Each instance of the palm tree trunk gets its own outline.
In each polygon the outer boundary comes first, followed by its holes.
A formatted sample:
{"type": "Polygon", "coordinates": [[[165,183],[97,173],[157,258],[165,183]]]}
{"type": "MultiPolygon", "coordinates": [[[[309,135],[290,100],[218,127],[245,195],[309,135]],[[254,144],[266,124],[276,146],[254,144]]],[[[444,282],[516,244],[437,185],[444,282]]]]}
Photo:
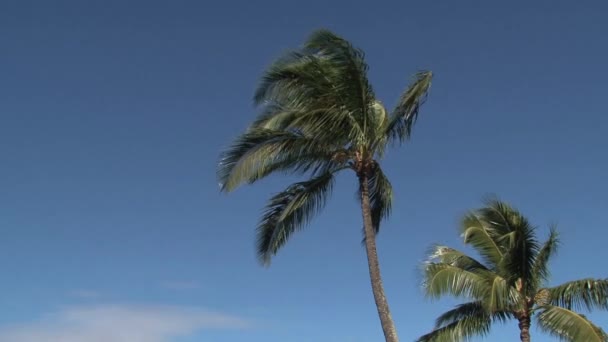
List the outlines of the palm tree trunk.
{"type": "Polygon", "coordinates": [[[376,245],[375,232],[372,221],[368,183],[368,179],[366,175],[360,175],[359,179],[361,191],[361,203],[364,225],[365,244],[367,255],[370,278],[374,297],[386,342],[399,342],[397,332],[390,312],[388,303],[385,295],[381,277],[376,245]]]}
{"type": "Polygon", "coordinates": [[[520,333],[520,338],[522,342],[530,342],[530,328],[531,320],[529,315],[525,314],[524,314],[519,317],[518,316],[520,333]]]}

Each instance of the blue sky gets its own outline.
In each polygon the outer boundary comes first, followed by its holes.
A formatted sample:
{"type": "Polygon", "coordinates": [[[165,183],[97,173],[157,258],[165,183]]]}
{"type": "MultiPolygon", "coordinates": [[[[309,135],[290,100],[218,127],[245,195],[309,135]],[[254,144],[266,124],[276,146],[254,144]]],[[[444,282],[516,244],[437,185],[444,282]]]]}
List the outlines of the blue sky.
{"type": "MultiPolygon", "coordinates": [[[[226,196],[219,193],[215,173],[218,154],[253,118],[252,92],[264,68],[285,49],[299,45],[314,28],[328,27],[367,51],[371,79],[380,98],[391,108],[415,71],[429,68],[437,75],[410,144],[389,153],[384,164],[396,191],[394,213],[377,239],[386,289],[402,341],[411,341],[431,328],[434,317],[455,303],[450,300],[430,302],[423,298],[417,268],[430,244],[437,242],[460,247],[456,227],[459,217],[488,193],[494,193],[518,207],[546,234],[547,224],[557,222],[564,243],[554,263],[554,283],[581,277],[606,277],[606,223],[601,214],[608,209],[606,84],[608,48],[605,43],[607,3],[599,1],[574,4],[569,1],[505,2],[446,1],[442,2],[240,1],[209,2],[199,1],[3,1],[0,5],[0,238],[0,342],[89,342],[108,341],[155,342],[234,341],[349,342],[382,340],[368,280],[353,176],[340,178],[329,206],[306,231],[295,236],[267,270],[256,263],[253,231],[266,197],[285,186],[289,179],[275,178],[226,196]]],[[[497,327],[487,341],[511,341],[518,337],[515,322],[507,327],[497,327]]],[[[608,329],[608,314],[592,314],[595,322],[608,329]]],[[[535,341],[551,341],[533,329],[535,341]]]]}

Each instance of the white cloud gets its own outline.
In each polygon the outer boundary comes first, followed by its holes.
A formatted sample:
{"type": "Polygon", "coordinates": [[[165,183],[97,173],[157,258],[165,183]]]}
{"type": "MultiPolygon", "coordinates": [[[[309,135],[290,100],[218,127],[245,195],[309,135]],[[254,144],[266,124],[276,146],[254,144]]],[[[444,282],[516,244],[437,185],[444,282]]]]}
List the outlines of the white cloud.
{"type": "Polygon", "coordinates": [[[0,327],[0,342],[170,342],[181,336],[188,336],[200,331],[210,329],[236,329],[245,328],[250,325],[246,320],[232,316],[191,308],[156,306],[103,305],[99,306],[73,307],[47,315],[39,321],[11,327],[0,327]]]}

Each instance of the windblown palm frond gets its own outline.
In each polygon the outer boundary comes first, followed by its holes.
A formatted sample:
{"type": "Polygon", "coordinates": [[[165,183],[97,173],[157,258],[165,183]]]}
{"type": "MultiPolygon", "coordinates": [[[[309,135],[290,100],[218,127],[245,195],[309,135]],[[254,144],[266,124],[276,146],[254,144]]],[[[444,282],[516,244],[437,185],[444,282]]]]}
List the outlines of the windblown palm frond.
{"type": "Polygon", "coordinates": [[[608,310],[608,279],[580,279],[582,280],[571,281],[548,289],[550,294],[551,302],[556,305],[569,309],[579,310],[583,309],[590,310],[596,309],[608,310]]]}
{"type": "Polygon", "coordinates": [[[466,271],[480,271],[490,272],[483,264],[476,260],[455,249],[445,246],[438,245],[433,247],[430,253],[430,261],[437,260],[438,263],[444,264],[460,268],[466,271]]]}
{"type": "Polygon", "coordinates": [[[327,198],[331,192],[334,178],[333,174],[341,169],[337,169],[325,173],[307,181],[295,183],[290,186],[282,192],[273,196],[266,207],[264,214],[258,226],[258,242],[257,247],[259,258],[264,264],[268,265],[272,256],[282,247],[291,235],[294,232],[305,226],[312,217],[320,210],[324,207],[327,198]]]}
{"type": "Polygon", "coordinates": [[[431,298],[439,298],[440,296],[448,294],[457,297],[463,297],[481,299],[485,298],[491,293],[494,277],[491,273],[478,270],[474,271],[468,271],[458,267],[442,263],[427,263],[424,270],[425,273],[423,286],[427,296],[431,298]]]}
{"type": "Polygon", "coordinates": [[[338,152],[314,139],[295,132],[264,129],[257,129],[245,133],[234,142],[231,147],[222,154],[220,163],[217,171],[221,189],[228,192],[233,190],[244,182],[251,183],[264,177],[273,171],[282,170],[306,171],[330,162],[333,156],[338,152]]]}
{"type": "Polygon", "coordinates": [[[604,342],[608,341],[608,335],[599,327],[595,325],[583,315],[562,307],[554,306],[545,306],[540,313],[536,316],[539,327],[544,331],[564,341],[573,342],[604,342]]]}
{"type": "Polygon", "coordinates": [[[420,107],[424,102],[430,88],[433,75],[431,71],[421,71],[415,75],[414,81],[403,94],[400,98],[398,103],[391,116],[386,128],[386,135],[390,140],[402,142],[410,138],[412,128],[417,119],[420,107]]]}
{"type": "Polygon", "coordinates": [[[373,175],[369,179],[369,191],[371,208],[372,220],[376,233],[378,233],[380,228],[380,224],[382,220],[388,218],[391,212],[392,206],[393,192],[391,183],[378,165],[377,164],[373,175]]]}
{"type": "Polygon", "coordinates": [[[486,266],[492,270],[496,270],[503,259],[504,252],[495,240],[494,232],[487,228],[484,221],[476,213],[472,212],[464,216],[461,225],[461,235],[463,238],[465,244],[470,244],[480,254],[486,265],[486,266]]]}
{"type": "Polygon", "coordinates": [[[442,342],[465,341],[477,336],[484,336],[488,334],[492,323],[499,322],[505,322],[511,315],[507,312],[499,311],[489,314],[483,306],[481,302],[471,302],[459,305],[455,308],[446,312],[437,318],[434,330],[418,339],[417,342],[442,342]]]}
{"type": "Polygon", "coordinates": [[[559,244],[559,235],[555,227],[551,227],[549,237],[547,240],[539,250],[535,258],[532,272],[533,278],[532,285],[537,289],[541,287],[544,282],[548,281],[550,274],[548,263],[551,258],[557,251],[559,244]]]}

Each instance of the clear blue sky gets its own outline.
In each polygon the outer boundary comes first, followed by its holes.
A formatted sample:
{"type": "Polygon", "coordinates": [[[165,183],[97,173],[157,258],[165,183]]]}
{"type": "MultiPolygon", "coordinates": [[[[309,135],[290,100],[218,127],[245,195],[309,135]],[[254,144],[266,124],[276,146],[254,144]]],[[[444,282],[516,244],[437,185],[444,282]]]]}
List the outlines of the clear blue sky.
{"type": "MultiPolygon", "coordinates": [[[[125,342],[112,334],[131,334],[128,341],[175,342],[214,341],[365,342],[382,340],[368,280],[353,176],[344,175],[326,211],[285,247],[268,270],[256,263],[253,230],[266,197],[289,182],[278,177],[227,196],[219,194],[215,173],[218,154],[253,118],[252,92],[264,68],[285,49],[299,45],[312,30],[326,26],[367,51],[371,79],[380,98],[391,107],[415,71],[428,68],[436,72],[433,87],[409,145],[390,152],[384,166],[396,189],[394,215],[384,226],[378,242],[386,289],[402,341],[410,341],[429,330],[436,315],[452,306],[453,301],[428,302],[422,296],[417,268],[430,244],[438,242],[461,247],[455,227],[462,212],[478,205],[483,194],[494,193],[518,206],[546,234],[547,223],[558,222],[564,244],[554,263],[554,283],[587,276],[606,277],[608,186],[608,120],[606,101],[608,6],[605,2],[540,1],[532,2],[415,1],[369,2],[347,1],[27,1],[7,0],[0,2],[0,342],[91,342],[103,335],[109,341],[125,342]]],[[[494,329],[489,341],[511,341],[518,338],[515,321],[508,327],[494,329]]],[[[606,330],[608,314],[591,315],[606,330]]],[[[535,342],[551,340],[533,330],[535,342]]]]}

